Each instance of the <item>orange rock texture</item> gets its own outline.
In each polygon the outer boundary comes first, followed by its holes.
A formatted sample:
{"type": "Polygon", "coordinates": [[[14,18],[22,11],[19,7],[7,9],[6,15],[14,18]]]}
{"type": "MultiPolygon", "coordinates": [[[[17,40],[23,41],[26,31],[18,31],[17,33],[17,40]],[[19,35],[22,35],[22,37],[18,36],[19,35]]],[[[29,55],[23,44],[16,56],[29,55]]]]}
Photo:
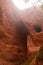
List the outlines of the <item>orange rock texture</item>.
{"type": "Polygon", "coordinates": [[[35,9],[33,8],[29,10],[28,9],[24,11],[21,11],[15,7],[12,1],[13,0],[0,0],[0,65],[20,65],[24,63],[28,58],[27,59],[27,54],[28,52],[28,57],[32,54],[37,51],[39,51],[40,46],[43,44],[43,13],[41,9],[39,8],[37,9],[36,7],[35,9]]]}
{"type": "Polygon", "coordinates": [[[0,57],[1,61],[0,59],[0,65],[4,65],[2,64],[7,65],[21,65],[25,60],[26,62],[27,56],[27,35],[28,33],[26,28],[23,22],[21,21],[19,20],[21,19],[18,19],[19,14],[17,14],[15,10],[17,9],[14,10],[12,6],[13,6],[11,1],[9,0],[10,1],[6,0],[7,1],[2,0],[1,2],[0,0],[0,57]]]}

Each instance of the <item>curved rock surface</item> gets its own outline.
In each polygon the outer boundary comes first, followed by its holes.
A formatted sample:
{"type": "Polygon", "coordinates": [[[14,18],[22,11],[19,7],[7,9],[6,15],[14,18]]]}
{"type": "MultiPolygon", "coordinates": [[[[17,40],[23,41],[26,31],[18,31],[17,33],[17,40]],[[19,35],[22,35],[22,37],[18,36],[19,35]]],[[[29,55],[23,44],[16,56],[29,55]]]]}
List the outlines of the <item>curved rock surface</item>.
{"type": "Polygon", "coordinates": [[[36,9],[33,8],[29,10],[28,9],[24,11],[21,11],[14,6],[11,0],[7,0],[3,1],[5,0],[0,0],[0,65],[20,65],[24,63],[28,58],[27,59],[27,54],[28,52],[28,57],[32,55],[34,52],[38,52],[40,48],[41,45],[43,45],[43,13],[41,9],[39,8],[34,8],[36,9]]]}

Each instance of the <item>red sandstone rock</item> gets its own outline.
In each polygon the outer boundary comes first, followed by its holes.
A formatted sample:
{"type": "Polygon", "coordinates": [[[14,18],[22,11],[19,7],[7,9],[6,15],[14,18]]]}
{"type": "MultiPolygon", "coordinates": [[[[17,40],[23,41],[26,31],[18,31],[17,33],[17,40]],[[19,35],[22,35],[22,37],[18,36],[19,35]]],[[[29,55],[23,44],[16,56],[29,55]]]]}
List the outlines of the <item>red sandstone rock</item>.
{"type": "Polygon", "coordinates": [[[32,9],[29,14],[27,13],[30,11],[26,12],[28,11],[22,12],[21,12],[17,9],[15,8],[17,7],[14,7],[11,1],[12,0],[7,1],[9,0],[3,1],[5,0],[0,0],[0,13],[1,11],[0,16],[0,65],[4,65],[2,64],[7,65],[21,65],[22,62],[23,64],[26,59],[27,61],[27,43],[28,45],[28,51],[31,56],[31,53],[35,52],[39,50],[41,44],[42,46],[43,42],[43,13],[42,15],[43,12],[39,9],[40,10],[36,9],[34,9],[36,10],[32,9]],[[38,33],[36,32],[33,26],[33,24],[40,25],[39,26],[41,27],[42,31],[38,33]],[[37,21],[38,23],[39,24],[36,23],[36,19],[33,17],[36,17],[37,19],[37,16],[39,21],[39,18],[41,22],[42,20],[42,23],[37,21]],[[29,33],[28,42],[27,41],[27,36],[29,33]],[[30,25],[30,21],[32,21],[31,23],[30,25]],[[23,22],[21,20],[22,18],[23,22]],[[27,22],[25,22],[26,19],[27,22]],[[34,16],[33,14],[34,12],[34,16]],[[40,18],[39,16],[40,14],[40,18]],[[22,14],[23,13],[25,14],[22,14]],[[35,23],[34,22],[35,20],[35,23]]]}

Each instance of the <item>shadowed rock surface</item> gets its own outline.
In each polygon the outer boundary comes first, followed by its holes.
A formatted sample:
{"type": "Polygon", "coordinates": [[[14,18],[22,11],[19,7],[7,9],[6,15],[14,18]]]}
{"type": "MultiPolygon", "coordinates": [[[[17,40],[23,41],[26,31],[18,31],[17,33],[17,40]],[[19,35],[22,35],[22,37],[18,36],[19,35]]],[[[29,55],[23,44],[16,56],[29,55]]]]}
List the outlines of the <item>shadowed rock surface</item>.
{"type": "Polygon", "coordinates": [[[15,12],[12,6],[12,1],[8,0],[10,1],[6,0],[7,1],[1,0],[3,1],[0,1],[1,2],[0,7],[0,65],[4,65],[2,64],[7,65],[21,65],[25,60],[26,62],[27,56],[27,35],[28,33],[26,28],[23,22],[19,19],[18,18],[17,16],[19,16],[16,12],[16,10],[15,12]],[[13,11],[14,11],[14,12],[13,13],[13,11]],[[16,13],[16,14],[15,15],[15,13],[16,13]]]}
{"type": "Polygon", "coordinates": [[[21,11],[16,8],[13,4],[11,0],[8,1],[8,0],[3,1],[5,0],[0,0],[0,65],[20,65],[24,63],[26,63],[24,62],[28,59],[27,56],[27,51],[28,53],[28,57],[32,55],[34,52],[38,52],[40,48],[40,47],[43,43],[43,13],[39,7],[39,9],[35,8],[36,9],[33,8],[29,10],[28,9],[24,11],[21,12],[21,11]]]}

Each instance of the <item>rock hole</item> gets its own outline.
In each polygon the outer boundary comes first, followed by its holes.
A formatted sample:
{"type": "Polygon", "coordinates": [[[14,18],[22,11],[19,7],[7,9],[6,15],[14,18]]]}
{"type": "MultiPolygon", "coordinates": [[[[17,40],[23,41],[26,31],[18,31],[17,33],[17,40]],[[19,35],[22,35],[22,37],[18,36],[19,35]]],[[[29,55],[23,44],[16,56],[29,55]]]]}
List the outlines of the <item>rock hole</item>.
{"type": "Polygon", "coordinates": [[[34,25],[34,28],[37,33],[41,32],[41,30],[40,26],[36,25],[34,25]]]}

